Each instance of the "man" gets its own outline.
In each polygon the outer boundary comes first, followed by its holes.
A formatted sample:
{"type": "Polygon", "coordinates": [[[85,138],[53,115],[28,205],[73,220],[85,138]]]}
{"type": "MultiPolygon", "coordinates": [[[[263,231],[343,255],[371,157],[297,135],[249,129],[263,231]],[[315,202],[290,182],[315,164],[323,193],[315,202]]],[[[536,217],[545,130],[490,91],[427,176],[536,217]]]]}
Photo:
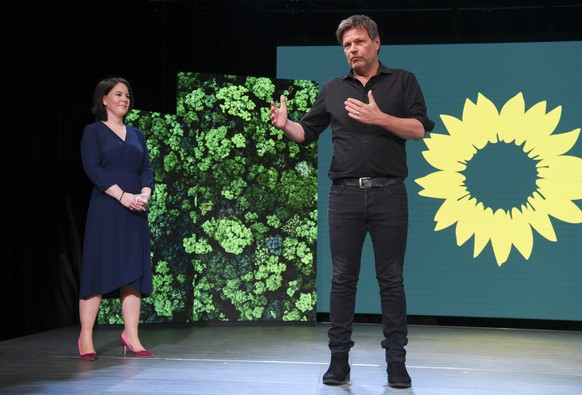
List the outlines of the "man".
{"type": "Polygon", "coordinates": [[[329,233],[333,269],[330,308],[329,347],[331,351],[331,363],[322,380],[326,384],[337,385],[347,383],[350,378],[349,352],[354,343],[351,339],[357,284],[359,276],[362,250],[365,237],[369,231],[374,251],[376,274],[380,289],[382,313],[382,328],[385,339],[380,343],[385,350],[389,386],[406,389],[412,384],[405,365],[407,334],[406,302],[403,281],[403,266],[407,240],[408,220],[407,190],[404,181],[408,174],[405,147],[406,140],[419,140],[435,126],[427,116],[424,98],[415,76],[407,71],[386,68],[379,60],[380,40],[376,23],[367,16],[354,15],[340,23],[336,32],[337,39],[343,47],[350,69],[347,75],[333,79],[323,86],[310,112],[297,122],[288,119],[285,96],[280,96],[280,108],[272,101],[270,108],[272,125],[284,131],[287,137],[301,144],[311,144],[331,123],[334,151],[329,176],[333,182],[329,195],[329,233]]]}

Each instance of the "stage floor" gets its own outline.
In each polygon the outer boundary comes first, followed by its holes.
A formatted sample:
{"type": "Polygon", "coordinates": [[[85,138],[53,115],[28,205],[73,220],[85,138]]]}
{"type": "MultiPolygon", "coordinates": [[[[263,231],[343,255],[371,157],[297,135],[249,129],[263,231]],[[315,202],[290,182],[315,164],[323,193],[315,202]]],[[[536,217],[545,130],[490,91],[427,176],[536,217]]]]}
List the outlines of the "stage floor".
{"type": "Polygon", "coordinates": [[[327,322],[306,326],[217,326],[195,327],[141,326],[140,332],[142,343],[156,355],[148,360],[122,356],[119,342],[120,326],[99,326],[95,332],[95,344],[99,357],[95,362],[79,361],[77,347],[78,327],[70,327],[0,342],[0,394],[134,394],[275,395],[336,394],[349,395],[372,394],[458,395],[582,395],[582,332],[536,330],[428,326],[410,326],[407,365],[414,384],[408,389],[394,389],[387,386],[386,367],[383,350],[380,346],[381,329],[379,324],[355,324],[353,339],[356,343],[350,354],[352,372],[350,383],[340,386],[322,385],[322,375],[327,369],[330,357],[327,345],[327,322]]]}

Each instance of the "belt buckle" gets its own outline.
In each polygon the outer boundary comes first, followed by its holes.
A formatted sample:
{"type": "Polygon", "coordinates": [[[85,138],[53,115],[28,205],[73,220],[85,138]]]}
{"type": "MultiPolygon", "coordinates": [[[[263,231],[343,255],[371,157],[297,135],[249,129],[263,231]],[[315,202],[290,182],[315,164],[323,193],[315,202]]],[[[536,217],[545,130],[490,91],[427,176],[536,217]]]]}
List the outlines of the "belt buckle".
{"type": "Polygon", "coordinates": [[[362,188],[367,188],[371,187],[371,182],[372,178],[370,177],[362,177],[358,179],[359,187],[362,188]]]}

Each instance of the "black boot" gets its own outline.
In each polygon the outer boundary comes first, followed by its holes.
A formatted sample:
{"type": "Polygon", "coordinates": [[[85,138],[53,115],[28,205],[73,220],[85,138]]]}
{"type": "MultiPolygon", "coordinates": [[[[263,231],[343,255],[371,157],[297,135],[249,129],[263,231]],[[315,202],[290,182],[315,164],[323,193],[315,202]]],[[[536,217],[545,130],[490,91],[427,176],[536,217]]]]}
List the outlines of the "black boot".
{"type": "Polygon", "coordinates": [[[411,379],[408,373],[404,362],[389,362],[387,367],[388,379],[388,386],[396,388],[407,388],[411,387],[411,379]]]}
{"type": "Polygon", "coordinates": [[[347,352],[337,352],[331,354],[331,362],[328,370],[323,376],[323,383],[330,385],[340,385],[349,382],[350,378],[349,353],[347,352]]]}

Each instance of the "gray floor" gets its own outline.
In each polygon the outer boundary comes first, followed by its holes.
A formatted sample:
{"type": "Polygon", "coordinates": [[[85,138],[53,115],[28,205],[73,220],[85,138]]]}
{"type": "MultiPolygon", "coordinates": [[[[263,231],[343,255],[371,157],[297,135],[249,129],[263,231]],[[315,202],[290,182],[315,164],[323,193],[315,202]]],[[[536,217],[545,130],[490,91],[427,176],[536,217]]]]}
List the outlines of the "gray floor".
{"type": "Polygon", "coordinates": [[[411,389],[394,389],[387,386],[384,357],[380,344],[381,330],[378,324],[356,324],[354,331],[355,346],[351,353],[351,383],[341,386],[323,386],[321,379],[328,366],[327,332],[328,324],[322,323],[313,326],[141,327],[141,342],[156,354],[151,360],[122,356],[119,341],[120,327],[101,326],[96,330],[95,339],[99,359],[94,362],[79,361],[76,345],[78,327],[71,327],[0,342],[0,393],[5,394],[230,394],[275,395],[332,394],[353,395],[368,394],[463,395],[500,394],[515,395],[582,395],[582,332],[426,326],[410,326],[407,366],[414,382],[411,389]]]}

